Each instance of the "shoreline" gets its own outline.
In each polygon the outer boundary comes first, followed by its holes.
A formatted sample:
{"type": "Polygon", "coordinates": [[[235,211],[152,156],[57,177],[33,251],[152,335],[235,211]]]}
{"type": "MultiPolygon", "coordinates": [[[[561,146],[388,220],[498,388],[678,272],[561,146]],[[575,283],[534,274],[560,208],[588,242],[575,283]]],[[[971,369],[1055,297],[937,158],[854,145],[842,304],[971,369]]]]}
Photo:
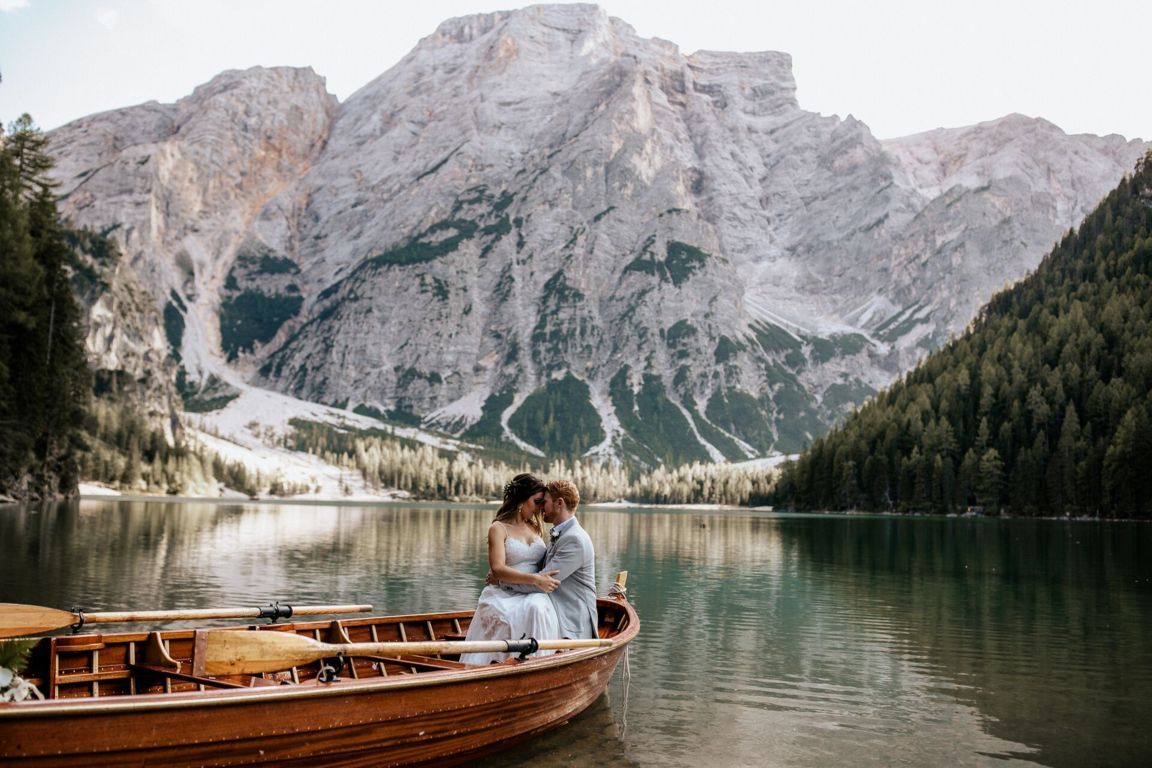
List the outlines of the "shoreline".
{"type": "MultiPolygon", "coordinates": [[[[228,489],[220,496],[186,496],[162,494],[128,493],[95,483],[80,483],[78,499],[97,500],[152,501],[266,503],[363,505],[381,503],[418,504],[454,504],[474,506],[483,505],[499,505],[499,500],[485,499],[461,500],[431,499],[419,499],[402,492],[379,496],[360,494],[338,497],[303,495],[281,497],[273,496],[253,497],[228,489]]],[[[582,503],[581,508],[597,508],[618,509],[641,508],[684,509],[718,511],[729,510],[766,511],[771,512],[774,508],[765,506],[751,507],[709,503],[687,504],[666,504],[628,501],[623,499],[611,501],[582,503]]]]}
{"type": "MultiPolygon", "coordinates": [[[[234,491],[220,496],[180,496],[161,494],[131,494],[91,483],[81,483],[78,496],[50,501],[126,501],[143,502],[260,504],[362,506],[385,505],[470,507],[497,506],[498,500],[455,500],[419,499],[406,496],[372,496],[358,495],[336,498],[309,496],[252,498],[234,491]]],[[[611,511],[644,510],[657,510],[705,513],[747,513],[766,514],[783,517],[866,517],[964,520],[1041,520],[1073,522],[1152,522],[1136,517],[1053,516],[991,515],[872,512],[857,510],[794,511],[766,506],[749,507],[710,503],[695,503],[662,504],[654,502],[634,502],[618,499],[613,501],[582,503],[581,508],[611,511]]],[[[0,496],[0,506],[44,503],[40,501],[29,502],[0,496]]]]}

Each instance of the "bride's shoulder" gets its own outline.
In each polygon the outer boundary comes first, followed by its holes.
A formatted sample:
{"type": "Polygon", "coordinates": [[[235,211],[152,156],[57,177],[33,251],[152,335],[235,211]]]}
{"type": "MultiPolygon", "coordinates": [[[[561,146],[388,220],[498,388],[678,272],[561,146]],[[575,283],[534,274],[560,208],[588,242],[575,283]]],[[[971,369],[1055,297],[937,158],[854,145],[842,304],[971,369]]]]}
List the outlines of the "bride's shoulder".
{"type": "Polygon", "coordinates": [[[489,533],[494,532],[501,537],[507,539],[516,539],[520,538],[519,532],[514,526],[502,521],[496,520],[491,523],[489,529],[489,533]]]}

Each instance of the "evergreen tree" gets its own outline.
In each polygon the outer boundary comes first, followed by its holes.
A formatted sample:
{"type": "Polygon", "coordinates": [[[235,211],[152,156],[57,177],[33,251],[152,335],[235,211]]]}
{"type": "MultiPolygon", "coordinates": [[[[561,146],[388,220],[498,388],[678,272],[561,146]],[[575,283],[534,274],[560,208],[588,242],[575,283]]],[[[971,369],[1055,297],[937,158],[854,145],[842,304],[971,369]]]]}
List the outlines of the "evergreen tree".
{"type": "Polygon", "coordinates": [[[78,451],[83,446],[82,431],[91,383],[84,354],[80,309],[72,295],[68,269],[70,253],[55,202],[46,140],[26,114],[12,124],[0,142],[0,425],[5,437],[0,446],[0,492],[39,498],[75,491],[78,480],[78,451]]]}

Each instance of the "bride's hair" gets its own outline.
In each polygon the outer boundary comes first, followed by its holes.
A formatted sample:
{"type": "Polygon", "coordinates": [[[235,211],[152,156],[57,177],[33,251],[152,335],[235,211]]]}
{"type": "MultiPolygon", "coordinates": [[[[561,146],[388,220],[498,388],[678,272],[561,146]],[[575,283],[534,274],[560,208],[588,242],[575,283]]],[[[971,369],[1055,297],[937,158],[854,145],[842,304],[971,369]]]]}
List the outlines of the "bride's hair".
{"type": "MultiPolygon", "coordinates": [[[[545,490],[545,484],[534,475],[529,473],[517,474],[509,483],[504,486],[503,495],[503,503],[496,513],[495,520],[503,522],[514,519],[518,514],[519,507],[524,501],[545,490]]],[[[537,509],[529,524],[538,533],[542,533],[543,527],[541,510],[537,509]]]]}

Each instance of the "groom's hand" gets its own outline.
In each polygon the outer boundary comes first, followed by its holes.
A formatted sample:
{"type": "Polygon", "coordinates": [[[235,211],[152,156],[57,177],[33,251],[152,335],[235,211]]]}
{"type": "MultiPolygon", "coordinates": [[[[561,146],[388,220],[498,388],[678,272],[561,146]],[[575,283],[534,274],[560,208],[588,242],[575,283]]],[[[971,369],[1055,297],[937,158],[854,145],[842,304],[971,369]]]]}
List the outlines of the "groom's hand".
{"type": "Polygon", "coordinates": [[[492,571],[490,570],[486,573],[485,584],[488,585],[495,585],[499,583],[498,579],[496,579],[492,571]]]}
{"type": "Polygon", "coordinates": [[[556,569],[551,571],[537,573],[536,586],[546,593],[550,593],[559,587],[561,582],[553,577],[559,572],[556,569]]]}

